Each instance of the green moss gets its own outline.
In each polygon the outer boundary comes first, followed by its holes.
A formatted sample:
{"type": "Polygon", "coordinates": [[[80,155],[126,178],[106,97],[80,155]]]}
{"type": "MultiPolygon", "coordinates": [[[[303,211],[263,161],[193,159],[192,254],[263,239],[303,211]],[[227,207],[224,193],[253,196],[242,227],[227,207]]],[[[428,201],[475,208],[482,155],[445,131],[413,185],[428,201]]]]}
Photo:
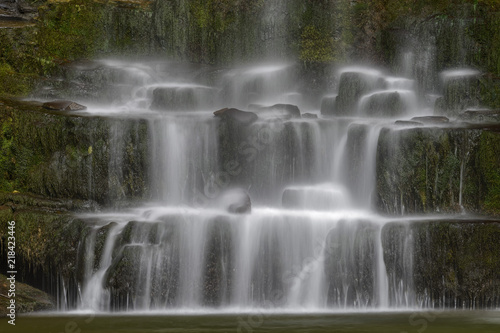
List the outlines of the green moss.
{"type": "Polygon", "coordinates": [[[0,146],[2,154],[0,158],[0,190],[10,192],[14,190],[24,193],[32,193],[54,198],[93,200],[101,204],[117,203],[118,199],[127,200],[139,199],[146,195],[147,189],[148,130],[146,122],[137,120],[110,120],[97,117],[75,117],[59,114],[51,114],[37,105],[4,99],[0,103],[0,146]],[[114,122],[120,122],[125,130],[123,136],[124,148],[114,154],[122,154],[123,172],[110,169],[109,140],[110,128],[114,122]]]}
{"type": "MultiPolygon", "coordinates": [[[[497,188],[496,181],[484,179],[496,179],[494,175],[498,174],[499,167],[493,165],[491,160],[487,163],[481,150],[483,146],[493,149],[489,154],[490,158],[499,152],[494,148],[498,141],[494,141],[487,145],[479,142],[479,136],[494,132],[466,129],[457,129],[419,128],[413,129],[392,131],[388,130],[382,131],[379,140],[377,155],[377,191],[379,199],[379,208],[386,212],[395,213],[407,212],[412,213],[455,212],[461,211],[460,202],[466,211],[487,214],[498,214],[498,212],[486,209],[483,203],[486,194],[497,188]]],[[[494,196],[489,202],[495,202],[494,196]]]]}
{"type": "Polygon", "coordinates": [[[27,94],[31,90],[33,76],[24,74],[16,73],[14,69],[10,65],[6,63],[0,63],[0,93],[16,96],[22,96],[27,94]]]}
{"type": "Polygon", "coordinates": [[[12,133],[12,118],[8,117],[4,117],[5,118],[1,120],[0,135],[0,191],[13,191],[13,184],[11,175],[14,167],[14,157],[12,151],[12,144],[13,140],[12,133]]]}
{"type": "Polygon", "coordinates": [[[41,18],[39,28],[37,35],[37,41],[41,50],[39,57],[40,61],[55,64],[59,62],[74,59],[78,57],[87,57],[91,56],[102,47],[103,28],[103,5],[92,1],[75,0],[64,4],[48,5],[41,8],[40,13],[41,18]]]}
{"type": "Polygon", "coordinates": [[[484,200],[484,208],[491,213],[500,214],[500,134],[495,132],[489,132],[485,131],[481,136],[480,140],[478,168],[480,168],[486,188],[486,194],[484,200]]]}
{"type": "Polygon", "coordinates": [[[305,27],[301,35],[300,60],[306,62],[326,62],[333,61],[337,56],[336,52],[334,48],[334,44],[333,39],[324,32],[320,31],[314,26],[308,25],[310,26],[305,27]]]}

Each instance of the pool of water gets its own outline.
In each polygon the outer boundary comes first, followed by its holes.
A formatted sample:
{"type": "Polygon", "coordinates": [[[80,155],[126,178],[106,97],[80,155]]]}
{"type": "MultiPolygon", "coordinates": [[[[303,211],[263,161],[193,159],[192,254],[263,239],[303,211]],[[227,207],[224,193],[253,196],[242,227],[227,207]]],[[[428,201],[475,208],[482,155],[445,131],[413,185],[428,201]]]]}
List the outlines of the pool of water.
{"type": "Polygon", "coordinates": [[[259,312],[236,314],[134,314],[122,315],[118,314],[108,315],[81,314],[39,314],[17,317],[15,326],[9,325],[6,318],[1,318],[0,327],[0,332],[49,332],[53,333],[112,332],[181,332],[185,333],[194,332],[284,332],[348,332],[425,333],[437,332],[441,333],[452,332],[500,332],[500,311],[417,311],[415,312],[372,312],[305,314],[282,314],[259,312]]]}

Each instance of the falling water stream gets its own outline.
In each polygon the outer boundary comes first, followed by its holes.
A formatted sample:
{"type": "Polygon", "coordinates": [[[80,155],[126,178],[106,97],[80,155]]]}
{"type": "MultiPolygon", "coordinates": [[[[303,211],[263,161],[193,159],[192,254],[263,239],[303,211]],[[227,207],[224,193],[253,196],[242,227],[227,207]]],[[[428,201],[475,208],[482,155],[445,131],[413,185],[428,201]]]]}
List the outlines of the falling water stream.
{"type": "MultiPolygon", "coordinates": [[[[363,310],[414,309],[430,303],[412,289],[412,236],[409,232],[398,255],[403,259],[403,279],[388,273],[384,258],[382,228],[393,219],[378,215],[373,209],[377,144],[382,128],[393,126],[394,115],[382,113],[393,98],[400,100],[397,119],[408,119],[428,112],[417,101],[412,80],[387,76],[377,70],[351,66],[338,72],[361,77],[370,88],[360,96],[353,117],[323,117],[315,105],[308,105],[297,92],[294,66],[289,64],[267,64],[228,70],[207,81],[202,76],[176,70],[176,64],[134,63],[104,60],[101,64],[110,68],[115,77],[108,87],[118,95],[111,103],[90,104],[86,113],[119,117],[147,118],[149,135],[150,201],[138,204],[124,212],[80,216],[88,221],[91,231],[83,241],[85,254],[81,263],[84,272],[75,307],[80,310],[100,311],[228,312],[277,311],[281,312],[363,310]],[[212,113],[224,107],[235,107],[254,110],[257,120],[242,129],[237,148],[230,157],[222,148],[219,133],[223,120],[212,113]],[[225,208],[239,199],[227,191],[234,188],[249,195],[252,207],[242,214],[232,213],[225,208]],[[309,113],[311,117],[297,117],[263,108],[277,104],[300,104],[302,114],[309,113]],[[227,162],[232,163],[231,172],[227,172],[227,162]]],[[[114,128],[112,141],[117,147],[121,144],[119,128],[114,128]]],[[[111,154],[110,166],[118,170],[121,162],[111,154]]]]}

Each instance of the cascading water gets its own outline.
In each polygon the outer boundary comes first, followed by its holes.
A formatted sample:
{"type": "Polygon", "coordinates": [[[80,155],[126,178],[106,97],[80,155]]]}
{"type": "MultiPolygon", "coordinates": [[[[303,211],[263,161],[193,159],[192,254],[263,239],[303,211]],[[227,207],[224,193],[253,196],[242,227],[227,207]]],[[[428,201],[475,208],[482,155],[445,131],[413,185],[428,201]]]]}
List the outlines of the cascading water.
{"type": "MultiPolygon", "coordinates": [[[[106,106],[92,106],[85,112],[147,118],[150,135],[150,182],[151,201],[122,215],[94,215],[86,218],[93,229],[84,241],[83,272],[78,308],[94,310],[125,310],[202,311],[214,308],[224,311],[250,311],[263,308],[284,311],[325,311],[331,309],[381,309],[419,306],[426,302],[416,298],[412,282],[411,235],[398,247],[403,273],[397,276],[386,267],[382,231],[389,219],[378,216],[371,209],[375,187],[375,171],[377,144],[382,127],[391,126],[394,114],[403,117],[419,115],[413,84],[410,79],[389,77],[376,70],[360,68],[348,68],[341,71],[335,110],[353,108],[352,114],[331,118],[320,116],[298,117],[271,106],[280,103],[290,103],[300,97],[294,90],[295,71],[292,65],[278,64],[231,70],[227,73],[198,72],[194,74],[165,64],[130,64],[105,61],[103,65],[112,69],[108,87],[112,90],[128,91],[106,106]],[[223,118],[213,116],[213,111],[225,107],[248,108],[250,103],[257,117],[252,123],[230,127],[223,118]],[[234,213],[224,208],[239,203],[237,197],[221,195],[236,186],[249,195],[252,207],[243,205],[245,214],[234,213]]],[[[120,131],[116,129],[112,142],[120,145],[120,131]]],[[[121,161],[115,160],[112,167],[118,168],[121,161]]]]}

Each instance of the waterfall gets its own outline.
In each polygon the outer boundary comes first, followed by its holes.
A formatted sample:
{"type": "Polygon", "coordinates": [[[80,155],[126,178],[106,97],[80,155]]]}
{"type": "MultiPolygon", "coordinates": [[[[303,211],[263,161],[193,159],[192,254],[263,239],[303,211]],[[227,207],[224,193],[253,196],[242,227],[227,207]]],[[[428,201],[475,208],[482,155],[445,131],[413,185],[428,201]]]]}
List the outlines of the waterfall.
{"type": "MultiPolygon", "coordinates": [[[[403,118],[417,115],[422,112],[417,103],[412,79],[389,76],[376,69],[352,67],[341,70],[335,104],[335,117],[323,117],[317,109],[307,116],[291,113],[289,103],[302,97],[296,91],[294,66],[287,64],[270,64],[211,72],[200,71],[196,76],[183,68],[174,71],[168,64],[146,63],[132,67],[114,62],[103,62],[112,65],[113,71],[125,71],[126,75],[113,75],[113,80],[125,80],[131,87],[128,101],[122,94],[109,105],[91,106],[86,112],[114,116],[121,113],[147,120],[149,135],[150,200],[118,214],[95,214],[81,217],[91,230],[85,239],[80,267],[83,272],[77,308],[104,311],[124,310],[201,311],[217,309],[221,311],[253,311],[257,309],[273,309],[285,312],[366,309],[408,308],[431,304],[416,292],[412,276],[414,239],[411,230],[394,234],[387,228],[394,221],[374,213],[372,208],[375,199],[377,152],[382,129],[394,126],[394,113],[403,118]],[[213,115],[214,110],[238,106],[252,121],[247,123],[213,115]],[[252,204],[240,204],[230,190],[237,188],[252,204]],[[244,210],[236,214],[228,208],[235,204],[244,210]]],[[[120,154],[110,151],[111,167],[118,182],[126,181],[120,171],[120,154]]],[[[112,144],[123,150],[118,127],[113,129],[112,144]]],[[[391,205],[404,204],[397,199],[391,205]]]]}

